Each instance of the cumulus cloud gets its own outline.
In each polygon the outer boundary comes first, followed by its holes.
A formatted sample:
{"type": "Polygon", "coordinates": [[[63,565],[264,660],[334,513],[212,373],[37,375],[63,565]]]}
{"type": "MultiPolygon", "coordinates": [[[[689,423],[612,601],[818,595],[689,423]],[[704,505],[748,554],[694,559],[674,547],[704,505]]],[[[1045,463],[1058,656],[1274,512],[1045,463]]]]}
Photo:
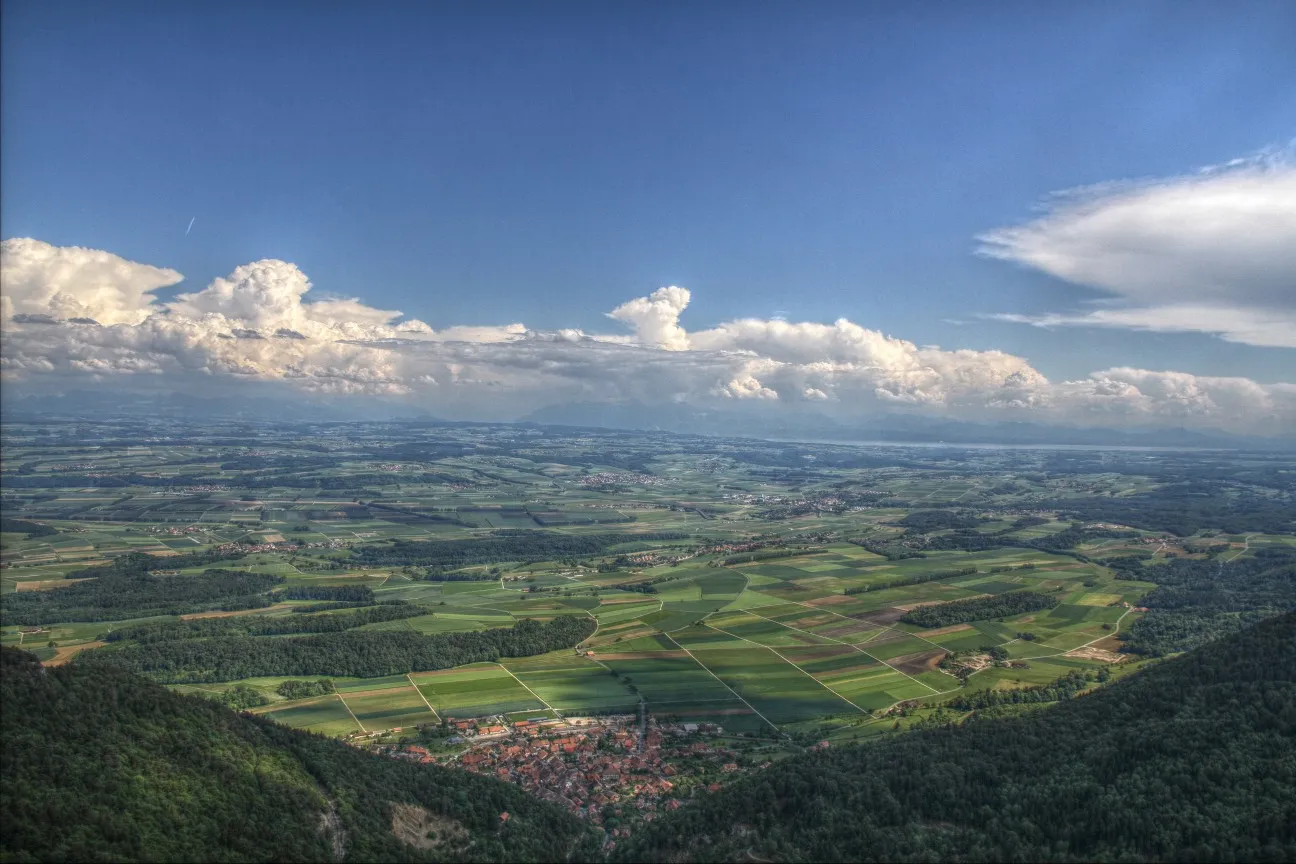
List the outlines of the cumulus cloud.
{"type": "Polygon", "coordinates": [[[59,319],[91,319],[102,324],[138,324],[149,315],[153,291],[179,283],[184,278],[176,271],[133,262],[108,252],[77,247],[57,247],[34,239],[17,238],[3,241],[0,305],[0,314],[6,321],[16,315],[43,316],[59,319]]]}
{"type": "Polygon", "coordinates": [[[354,300],[306,302],[310,281],[294,264],[268,259],[241,266],[198,292],[181,294],[169,303],[158,303],[151,292],[182,280],[176,271],[130,262],[106,252],[75,247],[60,248],[35,240],[15,237],[0,244],[0,283],[3,287],[4,350],[0,357],[0,371],[11,380],[30,374],[90,374],[94,376],[153,374],[220,376],[289,381],[304,389],[338,393],[406,393],[411,389],[395,362],[380,349],[355,345],[348,341],[420,336],[434,331],[419,320],[392,324],[401,312],[375,309],[354,300]]]}
{"type": "Polygon", "coordinates": [[[515,417],[554,402],[633,400],[649,404],[808,406],[845,421],[896,409],[978,420],[1020,419],[1062,423],[1218,427],[1264,434],[1296,427],[1296,385],[1263,385],[1242,378],[1208,378],[1173,372],[1112,368],[1075,381],[1051,382],[1023,358],[997,351],[950,350],[916,344],[843,319],[828,323],[745,318],[690,332],[682,323],[692,295],[676,285],[618,305],[608,316],[630,328],[629,334],[531,330],[522,324],[434,327],[354,299],[313,300],[310,280],[294,264],[275,260],[253,262],[169,302],[158,301],[151,292],[180,280],[179,274],[92,250],[60,249],[31,240],[8,240],[0,251],[0,272],[5,298],[0,374],[12,381],[170,381],[180,388],[211,382],[274,385],[317,393],[395,397],[435,412],[515,417]]]}
{"type": "Polygon", "coordinates": [[[758,379],[751,375],[744,375],[734,378],[716,390],[717,394],[727,398],[744,399],[779,399],[778,392],[764,386],[758,379]]]}
{"type": "Polygon", "coordinates": [[[1230,341],[1263,346],[1296,347],[1296,166],[1291,148],[1178,177],[1133,183],[1107,184],[1058,194],[1041,217],[1018,226],[1000,229],[980,237],[982,255],[1024,265],[1071,283],[1102,291],[1107,297],[1095,308],[1033,316],[1002,314],[990,317],[1042,326],[1093,326],[1216,334],[1230,341]]]}
{"type": "Polygon", "coordinates": [[[1271,434],[1290,430],[1296,421],[1296,384],[1263,385],[1246,378],[1197,376],[1179,372],[1142,370],[1122,367],[1093,373],[1086,379],[1061,383],[1052,398],[1075,414],[1097,418],[1109,418],[1114,424],[1129,423],[1140,425],[1202,425],[1203,418],[1211,418],[1213,425],[1238,431],[1271,434]]]}
{"type": "Polygon", "coordinates": [[[621,305],[608,314],[611,318],[630,325],[634,330],[635,337],[639,342],[669,350],[687,350],[689,343],[687,334],[679,323],[680,316],[690,302],[691,294],[687,289],[675,286],[658,288],[648,297],[637,298],[621,305]]]}

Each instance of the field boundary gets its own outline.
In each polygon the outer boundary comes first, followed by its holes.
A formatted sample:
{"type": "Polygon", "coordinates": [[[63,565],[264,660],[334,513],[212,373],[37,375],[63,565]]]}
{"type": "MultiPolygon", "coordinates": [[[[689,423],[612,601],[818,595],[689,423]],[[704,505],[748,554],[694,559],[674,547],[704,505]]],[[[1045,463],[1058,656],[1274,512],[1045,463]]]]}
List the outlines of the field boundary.
{"type": "Polygon", "coordinates": [[[370,732],[366,728],[363,723],[361,723],[348,704],[343,696],[339,693],[334,693],[353,720],[357,725],[362,733],[368,734],[370,732]]]}
{"type": "Polygon", "coordinates": [[[406,678],[427,707],[428,707],[439,724],[441,722],[441,718],[439,714],[422,693],[418,686],[413,680],[410,674],[406,673],[406,678]]]}
{"type": "MultiPolygon", "coordinates": [[[[852,708],[859,712],[867,714],[865,710],[851,701],[828,685],[794,663],[777,651],[774,647],[761,644],[736,634],[731,633],[712,624],[703,623],[709,628],[769,651],[802,674],[809,678],[818,685],[846,703],[852,708]]],[[[772,620],[758,615],[767,621],[772,620]]]]}
{"type": "Polygon", "coordinates": [[[524,682],[510,670],[502,664],[498,663],[496,665],[517,681],[523,688],[548,709],[555,712],[561,718],[562,712],[543,699],[524,682]]]}
{"type": "Polygon", "coordinates": [[[771,721],[753,705],[725,682],[691,652],[668,633],[663,633],[668,638],[687,654],[703,669],[720,683],[730,692],[777,732],[779,727],[771,721]]]}

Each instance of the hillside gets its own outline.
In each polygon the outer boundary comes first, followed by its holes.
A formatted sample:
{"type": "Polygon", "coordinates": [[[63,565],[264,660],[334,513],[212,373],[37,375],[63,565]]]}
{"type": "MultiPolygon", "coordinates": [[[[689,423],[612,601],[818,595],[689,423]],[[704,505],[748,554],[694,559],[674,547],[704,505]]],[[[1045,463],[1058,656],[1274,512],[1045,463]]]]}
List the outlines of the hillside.
{"type": "Polygon", "coordinates": [[[1047,712],[909,734],[877,745],[808,754],[771,767],[651,825],[616,851],[619,860],[780,861],[875,860],[1058,860],[1290,861],[1296,859],[1296,632],[1296,614],[1288,613],[1047,712]]]}
{"type": "Polygon", "coordinates": [[[41,667],[30,654],[6,647],[0,650],[3,754],[0,763],[0,860],[141,861],[558,861],[591,855],[584,826],[571,816],[504,783],[444,768],[404,763],[366,754],[321,736],[290,730],[265,720],[237,714],[208,701],[180,695],[123,671],[105,667],[41,667]],[[412,844],[393,834],[394,815],[412,844]]]}

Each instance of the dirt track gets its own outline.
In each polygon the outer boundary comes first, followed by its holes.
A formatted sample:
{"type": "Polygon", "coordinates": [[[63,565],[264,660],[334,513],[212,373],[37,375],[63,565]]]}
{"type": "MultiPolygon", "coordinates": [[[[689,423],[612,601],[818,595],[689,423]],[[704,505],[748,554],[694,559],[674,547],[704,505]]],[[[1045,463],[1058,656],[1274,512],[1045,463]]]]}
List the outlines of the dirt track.
{"type": "Polygon", "coordinates": [[[16,583],[15,592],[48,590],[69,585],[79,582],[88,581],[87,579],[59,579],[57,580],[21,581],[16,583]]]}
{"type": "Polygon", "coordinates": [[[835,594],[824,597],[805,601],[807,605],[816,606],[829,606],[850,603],[856,599],[856,597],[839,594],[835,594]]]}
{"type": "Polygon", "coordinates": [[[218,611],[186,614],[179,617],[183,620],[191,620],[209,618],[223,618],[241,616],[257,613],[261,613],[291,608],[291,604],[284,603],[271,606],[254,609],[231,611],[218,611]]]}
{"type": "Polygon", "coordinates": [[[1094,660],[1110,663],[1118,663],[1127,659],[1129,655],[1118,653],[1093,646],[1085,646],[1068,652],[1063,656],[1094,660]]]}
{"type": "Polygon", "coordinates": [[[941,628],[923,631],[916,634],[921,638],[950,634],[960,632],[974,630],[973,626],[969,624],[958,624],[941,628]]]}
{"type": "Polygon", "coordinates": [[[626,661],[647,659],[670,658],[684,659],[689,656],[682,651],[665,649],[660,651],[636,652],[610,653],[595,651],[594,658],[598,660],[606,660],[611,661],[622,660],[626,661]]]}
{"type": "Polygon", "coordinates": [[[928,671],[936,670],[941,659],[948,653],[942,649],[934,649],[934,650],[896,657],[888,661],[888,665],[906,674],[913,675],[928,671]]]}
{"type": "Polygon", "coordinates": [[[76,654],[83,650],[96,648],[104,646],[106,643],[98,641],[69,646],[56,648],[56,653],[54,657],[43,662],[43,666],[56,666],[63,665],[70,661],[76,654]]]}

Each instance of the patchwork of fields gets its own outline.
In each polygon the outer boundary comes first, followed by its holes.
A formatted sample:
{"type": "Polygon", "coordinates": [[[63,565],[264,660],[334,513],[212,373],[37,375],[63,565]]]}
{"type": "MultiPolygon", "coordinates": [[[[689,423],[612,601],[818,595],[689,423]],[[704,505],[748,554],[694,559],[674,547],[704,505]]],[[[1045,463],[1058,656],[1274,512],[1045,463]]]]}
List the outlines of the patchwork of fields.
{"type": "Polygon", "coordinates": [[[354,427],[341,440],[322,430],[184,432],[186,443],[91,444],[128,437],[127,432],[11,431],[4,467],[6,528],[0,553],[0,589],[15,596],[62,590],[85,572],[138,552],[175,566],[151,571],[160,577],[201,575],[212,563],[184,563],[192,552],[235,548],[242,556],[220,566],[279,577],[299,595],[223,610],[218,602],[176,615],[59,621],[0,627],[0,641],[34,650],[45,662],[64,662],[129,627],[209,618],[288,621],[313,602],[308,590],[367,585],[375,603],[415,604],[418,613],[366,623],[355,632],[436,635],[470,633],[570,615],[591,619],[597,629],[576,648],[375,679],[333,677],[334,693],[293,700],[278,693],[286,678],[252,678],[176,687],[210,696],[248,686],[267,703],[252,709],[285,724],[340,735],[417,727],[442,720],[502,715],[550,716],[635,711],[716,723],[733,732],[810,729],[824,723],[881,723],[884,711],[907,701],[937,702],[956,692],[1045,684],[1075,670],[1109,667],[1167,555],[1202,557],[1208,543],[1222,562],[1296,544],[1287,533],[1202,534],[1185,540],[1147,529],[1098,530],[1066,548],[1046,546],[1078,524],[1029,502],[1125,498],[1158,488],[1148,475],[1116,471],[1072,475],[1042,470],[1063,457],[1047,454],[797,446],[741,442],[667,444],[626,433],[437,427],[433,432],[354,427]],[[441,548],[439,541],[494,541],[520,532],[588,539],[594,544],[545,558],[472,555],[433,564],[360,550],[441,548]],[[1020,593],[1039,592],[1053,602],[1040,611],[925,627],[906,622],[908,612],[927,605],[1020,593]],[[984,551],[907,550],[902,542],[948,539],[952,530],[1003,539],[984,551]],[[1004,659],[961,680],[940,665],[947,655],[993,650],[1004,659]],[[1123,555],[1148,560],[1139,578],[1101,563],[1123,555]],[[905,519],[920,515],[933,525],[915,533],[905,519]],[[809,457],[841,466],[815,469],[809,457]]]}
{"type": "MultiPolygon", "coordinates": [[[[971,689],[1042,684],[1077,668],[1100,668],[1105,661],[1068,653],[1112,639],[1133,613],[1129,607],[1147,588],[1115,580],[1095,566],[1076,566],[1074,559],[1037,553],[951,554],[904,562],[902,570],[851,544],[831,544],[823,554],[727,568],[694,561],[670,569],[671,579],[650,595],[592,585],[581,572],[564,578],[571,596],[532,595],[508,583],[414,583],[389,578],[374,590],[429,604],[430,614],[364,628],[449,632],[507,625],[523,618],[573,614],[594,616],[599,628],[578,652],[566,651],[383,679],[336,679],[337,696],[256,709],[282,722],[335,734],[409,727],[441,720],[541,712],[574,715],[635,711],[641,699],[652,714],[719,724],[734,732],[792,728],[835,716],[866,718],[901,701],[939,698],[963,689],[962,682],[936,665],[947,653],[1001,646],[1013,661],[1029,661],[1029,667],[987,669],[970,679],[971,689]],[[900,621],[905,609],[919,604],[992,595],[1015,589],[1056,593],[1060,604],[1045,612],[928,630],[900,621]],[[898,570],[908,575],[949,569],[951,560],[980,572],[911,586],[847,595],[845,589],[885,580],[898,570]],[[990,569],[1028,565],[1034,569],[990,574],[990,569]]],[[[210,690],[249,682],[272,695],[279,678],[208,685],[210,690]]]]}

